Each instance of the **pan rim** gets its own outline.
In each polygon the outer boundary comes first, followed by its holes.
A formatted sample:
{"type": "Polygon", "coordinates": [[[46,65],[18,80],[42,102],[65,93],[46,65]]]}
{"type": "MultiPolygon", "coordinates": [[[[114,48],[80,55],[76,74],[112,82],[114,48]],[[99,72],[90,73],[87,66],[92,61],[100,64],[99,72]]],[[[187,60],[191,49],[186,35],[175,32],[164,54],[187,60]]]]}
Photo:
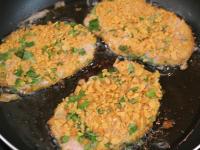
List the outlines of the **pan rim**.
{"type": "Polygon", "coordinates": [[[20,150],[10,142],[3,136],[2,135],[1,133],[0,136],[0,140],[4,143],[10,148],[13,150],[20,150]]]}

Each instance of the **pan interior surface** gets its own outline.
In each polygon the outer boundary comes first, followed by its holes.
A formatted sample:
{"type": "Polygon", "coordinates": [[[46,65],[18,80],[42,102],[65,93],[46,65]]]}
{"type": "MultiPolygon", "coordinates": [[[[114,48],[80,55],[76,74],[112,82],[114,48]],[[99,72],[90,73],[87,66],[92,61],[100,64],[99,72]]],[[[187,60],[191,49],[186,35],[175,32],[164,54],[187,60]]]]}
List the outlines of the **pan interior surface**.
{"type": "MultiPolygon", "coordinates": [[[[95,55],[95,60],[89,65],[75,75],[64,80],[64,84],[59,83],[56,85],[51,87],[34,93],[34,94],[25,96],[21,99],[17,101],[13,101],[9,103],[0,103],[0,133],[14,145],[19,149],[59,149],[55,143],[54,139],[51,137],[46,123],[52,115],[58,103],[60,103],[63,98],[70,94],[74,90],[78,80],[82,78],[86,79],[90,76],[97,74],[102,68],[107,68],[113,64],[116,58],[116,55],[112,54],[106,47],[100,44],[98,47],[98,51],[95,55]]],[[[133,149],[164,149],[175,148],[179,149],[183,148],[184,140],[189,134],[197,128],[200,112],[200,94],[198,89],[200,81],[200,49],[197,49],[189,61],[189,65],[187,69],[183,71],[176,69],[169,73],[162,76],[160,80],[164,92],[164,96],[161,103],[160,113],[156,121],[152,130],[142,138],[139,144],[132,144],[128,145],[128,148],[133,149]],[[173,127],[168,129],[163,129],[163,123],[167,120],[172,120],[174,123],[173,127]]],[[[45,17],[36,21],[37,24],[44,24],[50,21],[54,22],[59,20],[64,21],[76,21],[77,23],[81,23],[93,5],[93,1],[79,0],[73,1],[66,1],[65,6],[57,9],[53,7],[46,8],[50,11],[45,17]]],[[[167,2],[159,0],[149,1],[154,4],[173,11],[185,19],[191,26],[196,37],[197,47],[200,42],[200,25],[200,19],[198,19],[198,14],[200,14],[200,9],[197,7],[200,2],[183,0],[182,1],[174,0],[168,0],[167,2]]],[[[191,144],[189,145],[184,145],[184,148],[192,149],[196,146],[191,144]]],[[[17,28],[13,26],[6,31],[11,31],[17,28]]],[[[1,31],[2,35],[0,37],[3,38],[7,33],[1,31]]],[[[23,15],[18,15],[18,20],[23,19],[23,15]]],[[[12,20],[4,19],[8,22],[12,22],[12,20]]],[[[3,19],[3,13],[1,17],[3,19]]]]}

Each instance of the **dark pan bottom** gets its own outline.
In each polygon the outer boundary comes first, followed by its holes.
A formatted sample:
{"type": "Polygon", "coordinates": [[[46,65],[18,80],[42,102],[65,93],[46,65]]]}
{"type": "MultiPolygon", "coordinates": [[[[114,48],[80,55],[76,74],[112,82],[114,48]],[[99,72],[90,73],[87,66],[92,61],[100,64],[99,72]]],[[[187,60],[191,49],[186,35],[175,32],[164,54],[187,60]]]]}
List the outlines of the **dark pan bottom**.
{"type": "MultiPolygon", "coordinates": [[[[50,135],[46,123],[51,116],[58,103],[61,102],[62,98],[70,94],[75,88],[78,79],[83,78],[87,78],[92,75],[96,74],[103,68],[107,68],[112,65],[116,58],[117,57],[100,45],[94,61],[87,67],[80,71],[74,76],[67,79],[63,82],[49,88],[36,92],[32,95],[24,96],[21,100],[8,103],[0,103],[0,133],[18,148],[22,150],[49,149],[58,149],[50,135]]],[[[162,76],[160,80],[164,92],[164,96],[161,102],[160,114],[151,131],[140,140],[138,144],[132,144],[128,145],[127,149],[182,149],[183,141],[191,131],[196,131],[195,127],[199,119],[200,113],[200,94],[199,90],[200,78],[200,50],[197,50],[193,55],[189,62],[189,68],[183,71],[175,69],[170,73],[162,76]],[[162,126],[165,120],[173,120],[175,124],[171,129],[164,129],[162,126]]],[[[51,21],[64,20],[69,19],[81,23],[90,9],[84,0],[77,0],[73,2],[68,2],[65,8],[60,8],[56,10],[50,7],[50,13],[44,18],[36,21],[36,23],[42,24],[51,21]],[[82,9],[79,11],[75,11],[77,7],[82,9]]],[[[185,18],[190,23],[193,28],[195,33],[200,33],[200,28],[195,21],[191,20],[185,13],[185,8],[182,14],[178,9],[178,13],[185,18]]],[[[164,2],[160,3],[164,8],[166,6],[175,11],[174,7],[171,8],[170,4],[176,4],[177,7],[179,3],[183,4],[187,4],[186,0],[182,1],[169,0],[170,2],[165,4],[164,2]]],[[[187,145],[190,149],[197,145],[187,145]]],[[[196,135],[200,137],[200,132],[196,135]]],[[[180,5],[183,7],[188,5],[180,5]]],[[[198,37],[197,42],[198,44],[198,37]]]]}

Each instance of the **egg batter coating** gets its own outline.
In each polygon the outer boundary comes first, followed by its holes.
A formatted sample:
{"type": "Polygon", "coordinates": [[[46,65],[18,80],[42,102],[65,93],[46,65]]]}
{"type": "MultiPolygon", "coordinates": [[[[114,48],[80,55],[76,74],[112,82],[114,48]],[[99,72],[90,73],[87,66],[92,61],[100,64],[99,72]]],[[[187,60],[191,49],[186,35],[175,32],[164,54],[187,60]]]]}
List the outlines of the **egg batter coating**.
{"type": "Polygon", "coordinates": [[[84,26],[73,23],[55,22],[57,23],[49,23],[46,25],[34,25],[30,27],[26,28],[22,28],[10,34],[0,46],[0,85],[2,86],[11,87],[17,90],[22,92],[27,93],[43,88],[47,87],[54,84],[60,80],[67,77],[73,75],[76,71],[85,66],[94,58],[96,39],[84,26]]]}
{"type": "Polygon", "coordinates": [[[132,57],[136,57],[144,61],[154,65],[168,65],[172,66],[179,65],[185,65],[190,57],[194,49],[194,38],[190,27],[186,24],[184,20],[179,18],[173,13],[160,8],[155,7],[147,3],[142,0],[104,0],[96,5],[91,12],[85,19],[84,24],[92,31],[101,37],[110,47],[116,54],[126,56],[132,57]]]}
{"type": "Polygon", "coordinates": [[[105,69],[97,76],[90,77],[88,81],[80,80],[78,85],[75,90],[70,96],[65,98],[62,103],[58,105],[52,118],[48,122],[52,134],[57,140],[63,150],[71,150],[94,149],[98,150],[115,149],[120,149],[120,147],[123,143],[134,142],[143,136],[151,127],[157,115],[160,104],[159,100],[161,99],[162,95],[161,87],[159,83],[159,78],[160,74],[158,72],[152,73],[144,69],[142,65],[127,60],[123,61],[115,61],[113,68],[105,69]]]}

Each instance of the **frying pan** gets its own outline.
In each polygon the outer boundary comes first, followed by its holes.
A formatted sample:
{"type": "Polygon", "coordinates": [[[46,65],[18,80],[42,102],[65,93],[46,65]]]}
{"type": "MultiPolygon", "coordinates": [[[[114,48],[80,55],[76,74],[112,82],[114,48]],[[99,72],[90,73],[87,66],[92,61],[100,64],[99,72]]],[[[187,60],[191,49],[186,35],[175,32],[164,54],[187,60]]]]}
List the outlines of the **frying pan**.
{"type": "MultiPolygon", "coordinates": [[[[200,142],[200,65],[200,48],[196,50],[189,61],[189,66],[186,70],[182,71],[176,68],[171,70],[166,74],[161,76],[160,82],[163,88],[164,96],[161,102],[161,106],[157,120],[154,125],[152,130],[147,133],[141,140],[139,144],[129,144],[125,149],[172,149],[189,150],[197,147],[200,142]],[[162,128],[162,122],[167,119],[173,120],[175,123],[173,127],[169,129],[162,128]]],[[[59,149],[55,141],[50,135],[46,122],[52,115],[55,108],[62,98],[70,94],[75,88],[77,82],[81,77],[86,79],[90,76],[98,73],[103,68],[107,68],[112,65],[116,58],[116,56],[109,51],[105,45],[101,42],[98,46],[98,53],[95,54],[95,60],[88,66],[81,70],[73,76],[65,79],[63,83],[58,83],[46,89],[34,93],[30,95],[24,95],[20,100],[7,103],[0,103],[0,138],[13,149],[27,150],[44,149],[50,150],[55,149],[59,149]]],[[[65,8],[60,8],[56,10],[52,7],[56,0],[14,0],[0,0],[0,39],[2,39],[11,32],[17,28],[21,21],[22,21],[37,11],[48,8],[51,12],[45,17],[36,21],[37,24],[43,24],[49,21],[54,21],[70,19],[75,21],[81,23],[91,8],[94,0],[65,0],[66,6],[65,8]],[[76,11],[77,7],[82,9],[80,11],[76,11]]],[[[164,8],[174,12],[180,17],[184,18],[192,28],[196,39],[197,48],[200,42],[200,1],[196,0],[152,0],[147,2],[149,2],[156,6],[164,8]]]]}

